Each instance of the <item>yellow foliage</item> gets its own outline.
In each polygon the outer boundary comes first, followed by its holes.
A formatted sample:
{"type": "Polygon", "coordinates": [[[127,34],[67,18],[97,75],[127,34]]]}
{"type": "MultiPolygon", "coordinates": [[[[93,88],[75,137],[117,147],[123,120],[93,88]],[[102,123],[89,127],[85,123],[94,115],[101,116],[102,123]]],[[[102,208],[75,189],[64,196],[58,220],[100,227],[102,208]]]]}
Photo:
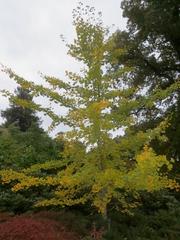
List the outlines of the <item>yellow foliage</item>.
{"type": "MultiPolygon", "coordinates": [[[[168,124],[168,120],[163,121],[154,129],[149,129],[145,132],[141,131],[134,133],[132,127],[137,121],[132,112],[138,109],[137,106],[142,106],[142,102],[135,97],[138,89],[126,87],[127,84],[122,81],[122,88],[117,90],[114,86],[118,79],[121,80],[124,74],[128,75],[128,68],[122,66],[119,70],[115,71],[107,68],[107,63],[110,57],[114,59],[112,55],[114,48],[113,38],[108,33],[107,29],[103,27],[101,22],[93,23],[84,20],[79,12],[74,15],[74,23],[77,34],[77,38],[73,44],[68,45],[69,49],[68,53],[79,61],[83,62],[85,67],[80,75],[70,72],[66,73],[69,81],[63,82],[56,79],[45,77],[50,86],[49,88],[31,83],[28,85],[27,81],[19,77],[11,71],[7,69],[7,71],[10,75],[19,85],[28,86],[34,96],[44,96],[52,102],[67,108],[67,113],[65,117],[59,116],[53,112],[51,108],[44,108],[37,104],[32,105],[28,105],[28,102],[19,101],[18,104],[24,107],[29,107],[39,111],[43,111],[53,119],[52,127],[62,123],[69,126],[71,130],[64,136],[66,141],[62,157],[63,161],[51,161],[41,164],[37,164],[21,171],[5,170],[0,170],[1,184],[7,184],[12,183],[13,187],[12,190],[17,191],[33,187],[46,186],[52,187],[51,191],[53,196],[51,199],[45,199],[35,205],[42,206],[55,205],[68,206],[90,202],[103,214],[105,214],[109,203],[114,199],[121,205],[123,205],[126,212],[128,207],[135,207],[137,203],[127,204],[125,197],[125,193],[143,191],[141,190],[154,191],[166,188],[179,190],[179,186],[174,179],[168,179],[168,173],[172,168],[172,164],[162,155],[158,156],[148,145],[155,137],[161,140],[166,140],[163,134],[168,124]],[[125,135],[116,139],[113,138],[110,133],[117,129],[125,128],[125,135]],[[56,169],[57,174],[46,177],[41,176],[41,170],[48,170],[51,169],[56,169]],[[61,94],[54,90],[58,88],[63,90],[61,94]]],[[[144,100],[143,106],[151,106],[155,104],[156,100],[166,98],[166,93],[158,92],[151,98],[144,100]]],[[[176,84],[169,91],[170,93],[176,89],[176,84]]],[[[87,9],[82,7],[83,11],[87,12],[87,9]]],[[[121,52],[126,50],[120,49],[121,52]]]]}
{"type": "Polygon", "coordinates": [[[9,169],[11,170],[0,170],[0,175],[2,184],[7,184],[15,180],[21,180],[25,178],[26,176],[25,174],[21,172],[17,172],[13,170],[9,169]]]}
{"type": "Polygon", "coordinates": [[[145,146],[142,152],[136,156],[136,165],[134,169],[128,173],[128,182],[129,186],[133,187],[138,190],[143,190],[152,191],[159,190],[163,188],[171,188],[178,189],[178,185],[175,180],[169,179],[168,178],[165,174],[161,173],[161,169],[163,166],[167,166],[166,167],[169,172],[172,168],[172,164],[166,159],[166,156],[160,155],[156,155],[154,151],[146,145],[145,146]]]}
{"type": "MultiPolygon", "coordinates": [[[[88,201],[91,201],[101,214],[105,214],[107,206],[111,201],[114,198],[122,204],[123,204],[123,211],[129,211],[125,208],[132,208],[136,206],[135,202],[130,204],[126,203],[123,197],[119,192],[120,188],[130,192],[142,190],[153,191],[159,190],[163,188],[167,188],[179,190],[179,184],[174,180],[168,178],[166,174],[161,174],[161,167],[166,166],[168,170],[171,170],[172,164],[167,160],[165,156],[157,156],[152,149],[145,145],[144,149],[136,156],[136,162],[131,169],[113,167],[113,163],[111,167],[105,166],[104,170],[99,170],[95,163],[91,162],[91,157],[98,157],[98,155],[84,153],[87,157],[80,160],[82,161],[69,163],[64,169],[59,171],[57,175],[44,177],[34,177],[29,175],[42,168],[47,169],[56,166],[55,162],[51,161],[49,163],[36,165],[21,172],[17,172],[12,170],[1,170],[0,173],[2,184],[8,184],[13,181],[16,181],[12,189],[14,192],[21,190],[41,186],[51,186],[55,187],[54,192],[54,198],[47,200],[43,200],[37,203],[36,206],[60,205],[65,206],[70,206],[76,204],[83,204],[88,201]]],[[[78,155],[78,149],[74,145],[69,145],[70,149],[73,146],[73,151],[70,151],[77,159],[78,155]]]]}

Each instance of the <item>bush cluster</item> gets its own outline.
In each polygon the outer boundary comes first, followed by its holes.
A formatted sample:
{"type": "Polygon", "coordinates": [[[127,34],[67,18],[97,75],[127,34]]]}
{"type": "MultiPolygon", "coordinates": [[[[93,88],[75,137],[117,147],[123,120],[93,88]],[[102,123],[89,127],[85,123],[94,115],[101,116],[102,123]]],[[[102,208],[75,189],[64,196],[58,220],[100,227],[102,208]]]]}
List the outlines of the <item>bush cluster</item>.
{"type": "Polygon", "coordinates": [[[8,219],[5,215],[4,221],[0,225],[0,240],[54,240],[78,240],[79,238],[72,232],[67,231],[65,227],[63,225],[56,221],[51,219],[44,218],[44,219],[36,217],[21,216],[11,217],[11,219],[8,215],[8,219]]]}

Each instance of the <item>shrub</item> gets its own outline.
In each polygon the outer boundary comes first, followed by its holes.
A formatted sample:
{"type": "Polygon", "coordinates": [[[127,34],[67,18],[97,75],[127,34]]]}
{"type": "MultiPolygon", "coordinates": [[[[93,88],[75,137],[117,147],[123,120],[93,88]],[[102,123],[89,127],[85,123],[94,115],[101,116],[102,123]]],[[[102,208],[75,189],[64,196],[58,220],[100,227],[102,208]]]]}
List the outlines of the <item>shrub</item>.
{"type": "Polygon", "coordinates": [[[16,214],[19,214],[27,211],[30,210],[33,204],[33,201],[31,197],[26,197],[21,194],[12,192],[9,186],[9,189],[4,189],[0,188],[0,211],[12,212],[16,214]]]}
{"type": "Polygon", "coordinates": [[[57,212],[53,211],[42,211],[35,213],[33,213],[33,218],[40,219],[38,220],[45,219],[49,219],[57,221],[65,226],[68,231],[71,232],[75,232],[80,235],[83,236],[85,236],[90,229],[91,227],[91,223],[89,218],[78,211],[72,211],[74,210],[69,211],[62,210],[57,212]]]}
{"type": "Polygon", "coordinates": [[[105,236],[106,240],[141,240],[175,240],[180,239],[180,227],[179,229],[180,223],[180,203],[174,196],[169,193],[165,192],[149,194],[146,193],[143,198],[143,205],[138,209],[134,209],[134,215],[129,215],[121,214],[117,212],[111,212],[111,229],[105,236]]]}
{"type": "Polygon", "coordinates": [[[79,239],[76,234],[67,230],[65,226],[58,222],[54,220],[45,218],[44,219],[40,219],[32,217],[24,216],[17,216],[19,217],[14,217],[9,220],[5,222],[0,224],[0,240],[53,240],[77,240],[79,239]]]}
{"type": "Polygon", "coordinates": [[[32,214],[33,218],[40,220],[43,219],[49,219],[57,221],[65,226],[66,229],[68,229],[68,232],[75,232],[82,237],[83,240],[88,239],[93,239],[97,240],[102,239],[102,236],[104,232],[103,228],[105,224],[101,216],[99,215],[87,215],[80,211],[74,209],[73,211],[72,208],[70,212],[70,210],[63,210],[55,212],[56,211],[42,211],[35,213],[32,214]]]}

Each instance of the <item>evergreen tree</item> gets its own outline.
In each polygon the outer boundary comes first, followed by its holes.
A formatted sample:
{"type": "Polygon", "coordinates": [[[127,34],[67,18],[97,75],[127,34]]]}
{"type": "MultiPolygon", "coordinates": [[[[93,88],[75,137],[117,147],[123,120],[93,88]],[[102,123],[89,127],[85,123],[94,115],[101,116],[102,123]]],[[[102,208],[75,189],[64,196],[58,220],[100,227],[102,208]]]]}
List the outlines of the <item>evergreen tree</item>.
{"type": "Polygon", "coordinates": [[[57,141],[51,138],[40,126],[40,121],[36,114],[36,110],[22,106],[20,103],[25,101],[29,104],[33,104],[32,97],[29,90],[21,87],[18,87],[14,94],[11,95],[10,102],[10,107],[2,112],[2,116],[6,119],[4,124],[0,128],[0,156],[1,168],[10,167],[14,169],[20,169],[31,165],[37,163],[41,163],[46,161],[50,159],[55,159],[59,158],[58,155],[63,149],[63,140],[61,139],[57,141]]]}
{"type": "MultiPolygon", "coordinates": [[[[35,111],[34,111],[31,109],[23,107],[13,102],[11,102],[10,107],[4,111],[2,111],[1,115],[4,119],[5,117],[5,122],[4,126],[7,127],[12,124],[13,124],[19,128],[20,130],[24,132],[28,130],[32,125],[32,124],[38,126],[40,122],[38,117],[35,115],[35,111]]],[[[21,100],[32,101],[32,98],[28,90],[18,87],[15,92],[15,96],[21,100]]]]}

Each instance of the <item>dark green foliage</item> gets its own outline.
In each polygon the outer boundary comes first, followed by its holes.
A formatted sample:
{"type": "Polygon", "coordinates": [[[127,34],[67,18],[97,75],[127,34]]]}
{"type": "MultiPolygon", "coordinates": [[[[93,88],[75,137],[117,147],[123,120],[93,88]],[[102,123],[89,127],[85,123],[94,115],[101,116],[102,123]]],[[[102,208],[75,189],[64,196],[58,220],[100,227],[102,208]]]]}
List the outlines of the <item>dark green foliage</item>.
{"type": "Polygon", "coordinates": [[[123,9],[123,15],[128,18],[128,30],[126,38],[128,34],[128,42],[126,42],[128,49],[128,54],[129,62],[136,66],[135,73],[136,71],[136,76],[143,74],[143,78],[138,79],[141,81],[146,81],[150,84],[163,83],[163,87],[166,87],[177,79],[176,73],[180,71],[180,66],[179,62],[180,56],[180,47],[179,45],[180,33],[179,29],[180,27],[179,4],[177,0],[168,1],[170,0],[161,1],[153,0],[124,0],[121,5],[123,9]],[[151,79],[147,78],[151,76],[151,79]]]}
{"type": "MultiPolygon", "coordinates": [[[[0,128],[0,158],[1,168],[7,168],[7,167],[19,169],[20,168],[25,168],[31,166],[32,164],[45,162],[45,161],[59,158],[59,154],[63,149],[63,140],[59,138],[57,140],[53,140],[40,126],[40,119],[36,115],[35,111],[31,109],[20,106],[13,102],[13,98],[10,98],[10,107],[1,113],[2,117],[5,118],[5,122],[0,128]]],[[[21,100],[32,102],[32,97],[30,94],[29,90],[26,90],[20,87],[19,86],[15,92],[15,97],[21,100]]]]}
{"type": "MultiPolygon", "coordinates": [[[[10,107],[1,113],[2,117],[5,118],[5,122],[0,128],[0,158],[1,168],[7,167],[18,168],[27,167],[35,163],[43,162],[52,158],[58,157],[57,156],[55,148],[55,144],[51,138],[47,135],[43,129],[39,126],[40,122],[39,118],[35,115],[35,111],[18,105],[12,102],[10,103],[10,107]]],[[[32,101],[32,98],[28,90],[18,87],[15,92],[15,96],[21,100],[32,101]]]]}
{"type": "MultiPolygon", "coordinates": [[[[42,163],[49,160],[57,159],[61,160],[60,153],[63,147],[63,142],[51,139],[43,130],[36,126],[32,126],[25,132],[19,130],[18,128],[12,125],[7,128],[1,127],[0,130],[0,162],[1,168],[12,168],[18,170],[29,167],[33,164],[38,163],[42,163]]],[[[18,194],[14,193],[10,190],[11,186],[0,187],[0,211],[8,211],[17,213],[21,213],[31,209],[35,199],[33,192],[27,192],[26,194],[22,192],[18,194]]],[[[43,197],[45,193],[40,188],[36,190],[35,194],[38,198],[40,193],[43,197]]],[[[45,190],[47,191],[46,196],[48,193],[48,189],[45,190]]]]}
{"type": "MultiPolygon", "coordinates": [[[[179,1],[175,0],[170,0],[172,1],[166,0],[162,1],[154,0],[124,0],[121,5],[123,9],[123,15],[128,18],[128,28],[131,34],[135,35],[136,32],[136,37],[144,41],[147,40],[153,45],[158,47],[158,48],[166,51],[165,60],[170,56],[169,61],[176,57],[180,58],[180,48],[179,44],[180,34],[179,30],[180,26],[179,3],[179,1]],[[168,51],[174,52],[174,55],[167,55],[168,51]]],[[[176,66],[179,67],[179,65],[176,66]]]]}
{"type": "Polygon", "coordinates": [[[117,212],[111,213],[111,231],[107,233],[106,238],[104,239],[113,240],[148,240],[173,240],[180,239],[180,203],[172,196],[166,194],[168,193],[158,193],[154,194],[149,194],[144,195],[143,203],[142,207],[134,211],[134,216],[123,215],[117,212]]]}
{"type": "Polygon", "coordinates": [[[20,131],[18,128],[12,125],[7,128],[0,127],[0,158],[1,168],[9,167],[17,169],[19,168],[28,167],[32,165],[32,164],[44,162],[48,160],[55,159],[59,158],[59,151],[61,150],[61,146],[60,146],[47,135],[43,130],[36,126],[32,126],[25,132],[20,131]]]}
{"type": "MultiPolygon", "coordinates": [[[[180,26],[179,3],[177,0],[168,1],[168,0],[161,1],[155,0],[124,0],[121,5],[123,10],[123,15],[128,18],[127,31],[117,32],[115,36],[116,46],[127,49],[125,53],[118,57],[118,63],[113,65],[116,69],[122,64],[131,67],[131,72],[127,77],[127,83],[134,86],[138,86],[142,90],[148,95],[152,94],[157,88],[163,90],[167,89],[175,83],[179,82],[180,72],[180,47],[179,43],[180,39],[180,26]]],[[[134,112],[141,121],[137,128],[138,130],[141,126],[144,130],[148,128],[156,126],[163,118],[169,116],[171,124],[166,131],[166,134],[169,139],[167,143],[163,145],[156,141],[153,145],[159,154],[165,154],[170,158],[180,159],[179,145],[180,133],[180,123],[179,119],[180,105],[180,91],[176,90],[167,97],[164,101],[160,101],[149,108],[141,106],[134,112]]]]}
{"type": "Polygon", "coordinates": [[[82,236],[85,236],[90,229],[91,227],[91,223],[88,217],[83,214],[82,212],[75,210],[70,209],[72,210],[61,211],[57,218],[57,220],[63,223],[69,230],[69,231],[73,231],[76,232],[82,236]]]}
{"type": "MultiPolygon", "coordinates": [[[[11,101],[10,107],[4,111],[2,111],[1,115],[4,119],[5,117],[5,122],[4,126],[7,127],[12,124],[13,124],[18,127],[21,131],[26,131],[33,125],[39,126],[40,121],[38,117],[36,116],[34,111],[32,109],[24,108],[12,102],[11,101]]],[[[19,99],[26,100],[31,102],[32,100],[32,98],[28,90],[23,89],[20,87],[19,86],[15,92],[15,96],[19,98],[19,99]]]]}
{"type": "Polygon", "coordinates": [[[6,211],[15,213],[16,214],[22,213],[30,210],[33,204],[33,201],[31,197],[26,197],[21,194],[14,193],[10,190],[6,189],[2,190],[1,188],[0,193],[0,211],[2,212],[6,211]]]}

